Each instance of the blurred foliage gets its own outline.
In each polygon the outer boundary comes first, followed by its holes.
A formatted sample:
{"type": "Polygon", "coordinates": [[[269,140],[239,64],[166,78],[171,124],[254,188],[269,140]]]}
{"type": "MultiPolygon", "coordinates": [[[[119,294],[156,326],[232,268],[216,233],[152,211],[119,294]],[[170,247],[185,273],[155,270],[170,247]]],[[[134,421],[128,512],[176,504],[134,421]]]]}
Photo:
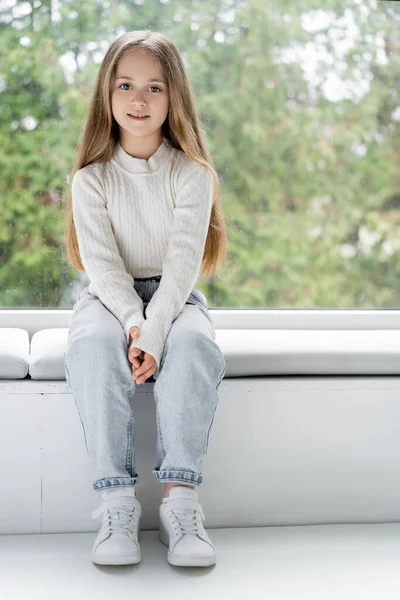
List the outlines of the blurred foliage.
{"type": "Polygon", "coordinates": [[[228,228],[228,265],[220,277],[199,280],[199,287],[206,294],[210,308],[386,308],[400,305],[400,175],[399,171],[400,115],[400,7],[398,3],[354,0],[328,0],[322,4],[311,0],[127,0],[113,5],[104,0],[62,1],[57,10],[51,0],[29,2],[3,1],[0,17],[0,306],[19,308],[71,308],[87,278],[67,264],[63,244],[63,201],[68,176],[80,138],[90,95],[102,56],[115,36],[134,28],[161,31],[173,40],[183,55],[198,102],[199,113],[209,135],[209,147],[222,182],[222,200],[228,228]]]}

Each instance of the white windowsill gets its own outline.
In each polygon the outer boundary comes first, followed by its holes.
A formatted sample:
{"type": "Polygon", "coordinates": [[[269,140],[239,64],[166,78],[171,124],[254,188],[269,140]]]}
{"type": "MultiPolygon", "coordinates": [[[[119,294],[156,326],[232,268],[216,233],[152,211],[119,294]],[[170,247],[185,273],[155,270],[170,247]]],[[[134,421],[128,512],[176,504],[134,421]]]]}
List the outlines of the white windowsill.
{"type": "MultiPolygon", "coordinates": [[[[210,308],[209,311],[216,329],[247,329],[324,330],[349,330],[384,329],[393,330],[400,329],[400,309],[367,309],[363,310],[357,309],[352,310],[344,309],[312,309],[308,310],[296,309],[215,309],[210,308]]],[[[31,335],[40,329],[68,327],[72,316],[72,310],[58,309],[1,309],[0,314],[0,327],[15,327],[27,329],[31,335]]]]}
{"type": "MultiPolygon", "coordinates": [[[[316,376],[331,377],[400,376],[400,310],[289,310],[209,309],[216,331],[216,339],[224,355],[227,365],[226,378],[237,377],[271,377],[316,376]]],[[[73,314],[72,310],[2,309],[0,313],[0,328],[18,328],[28,331],[30,343],[35,332],[47,329],[63,329],[62,335],[67,339],[67,330],[73,314]]]]}

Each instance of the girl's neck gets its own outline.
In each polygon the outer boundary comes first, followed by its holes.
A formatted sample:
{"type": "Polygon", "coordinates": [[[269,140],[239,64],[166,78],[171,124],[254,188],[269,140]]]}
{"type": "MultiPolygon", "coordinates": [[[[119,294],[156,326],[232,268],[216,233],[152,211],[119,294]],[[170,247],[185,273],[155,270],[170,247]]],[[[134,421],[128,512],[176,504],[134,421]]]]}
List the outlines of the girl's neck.
{"type": "Polygon", "coordinates": [[[125,152],[131,156],[131,157],[143,160],[147,160],[156,153],[163,141],[163,136],[161,131],[151,136],[136,137],[132,136],[127,137],[123,135],[120,138],[119,142],[125,152]]]}
{"type": "MultiPolygon", "coordinates": [[[[166,139],[162,139],[158,146],[153,153],[144,158],[131,155],[130,151],[121,145],[121,140],[117,145],[113,158],[120,166],[129,171],[136,174],[151,173],[157,171],[169,158],[173,149],[166,139]]],[[[140,154],[144,156],[143,150],[140,154]]]]}

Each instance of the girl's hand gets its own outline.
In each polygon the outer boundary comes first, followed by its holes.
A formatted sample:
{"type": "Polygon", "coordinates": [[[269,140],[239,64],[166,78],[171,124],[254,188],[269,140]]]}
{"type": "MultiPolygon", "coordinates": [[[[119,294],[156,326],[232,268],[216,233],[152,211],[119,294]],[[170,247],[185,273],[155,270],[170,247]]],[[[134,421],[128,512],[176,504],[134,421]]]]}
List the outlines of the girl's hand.
{"type": "MultiPolygon", "coordinates": [[[[128,357],[132,365],[132,376],[138,385],[143,383],[158,370],[157,363],[152,355],[146,352],[144,352],[139,348],[133,348],[128,352],[128,357]],[[143,356],[143,362],[138,362],[143,356]]],[[[135,326],[129,329],[129,342],[128,346],[129,348],[133,339],[137,339],[140,335],[140,328],[135,326]]]]}
{"type": "Polygon", "coordinates": [[[140,351],[140,354],[136,359],[137,353],[132,352],[134,351],[129,349],[133,340],[133,339],[137,339],[140,335],[140,330],[138,326],[134,326],[129,329],[128,350],[128,357],[134,369],[138,369],[140,366],[143,352],[138,349],[134,349],[140,351]]]}

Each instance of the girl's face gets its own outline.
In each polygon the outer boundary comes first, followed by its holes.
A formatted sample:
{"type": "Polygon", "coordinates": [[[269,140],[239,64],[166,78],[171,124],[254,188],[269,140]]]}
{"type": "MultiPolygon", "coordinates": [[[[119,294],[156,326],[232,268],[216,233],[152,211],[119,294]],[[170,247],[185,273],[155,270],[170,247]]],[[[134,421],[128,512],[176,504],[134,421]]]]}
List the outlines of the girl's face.
{"type": "Polygon", "coordinates": [[[113,115],[120,127],[121,138],[132,136],[137,137],[151,136],[158,133],[168,114],[169,106],[169,95],[166,81],[159,63],[142,50],[133,50],[120,59],[113,84],[112,95],[112,109],[113,115]],[[150,115],[145,119],[141,120],[129,118],[128,113],[150,115]]]}

